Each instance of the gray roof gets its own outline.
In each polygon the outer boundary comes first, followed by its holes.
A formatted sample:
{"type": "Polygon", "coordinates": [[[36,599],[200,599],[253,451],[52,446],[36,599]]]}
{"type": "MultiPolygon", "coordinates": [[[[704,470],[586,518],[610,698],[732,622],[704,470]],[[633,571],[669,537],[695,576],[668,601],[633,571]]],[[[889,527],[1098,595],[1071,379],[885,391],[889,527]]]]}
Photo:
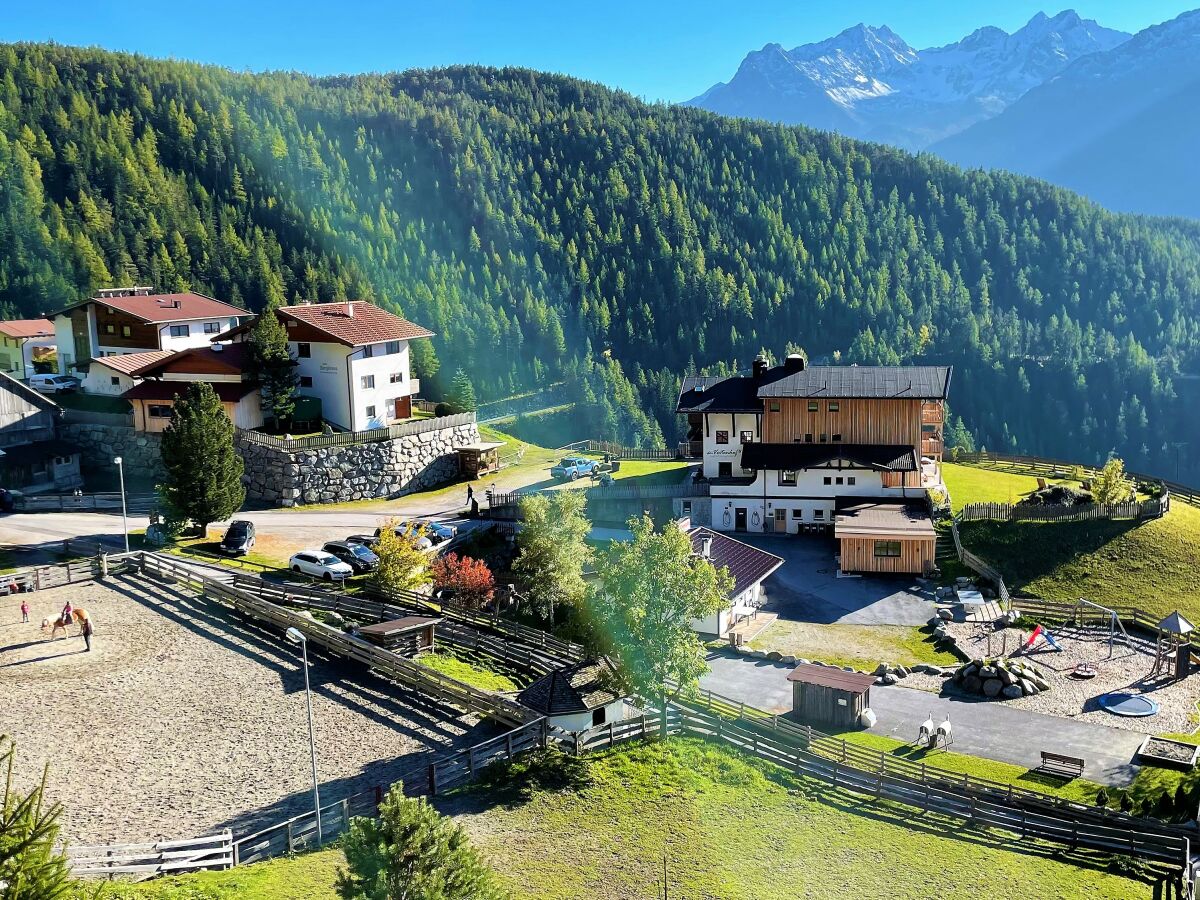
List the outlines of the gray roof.
{"type": "Polygon", "coordinates": [[[1194,626],[1176,610],[1160,622],[1158,626],[1162,630],[1176,634],[1183,635],[1190,633],[1194,630],[1194,626]]]}
{"type": "Polygon", "coordinates": [[[762,404],[755,393],[761,382],[751,377],[737,376],[722,378],[715,376],[685,376],[677,406],[677,412],[761,412],[762,404]]]}
{"type": "Polygon", "coordinates": [[[750,442],[742,445],[741,464],[742,469],[765,470],[801,470],[825,465],[835,460],[843,460],[866,468],[887,471],[917,471],[913,447],[902,445],[841,443],[770,443],[750,442]]]}
{"type": "Polygon", "coordinates": [[[617,681],[615,669],[606,657],[589,659],[555,671],[532,683],[517,696],[520,702],[542,714],[551,716],[588,711],[604,706],[623,696],[615,688],[617,681]]]}
{"type": "Polygon", "coordinates": [[[757,390],[757,398],[883,398],[946,399],[952,369],[947,366],[813,366],[787,374],[780,378],[770,378],[774,371],[768,372],[763,384],[757,390]]]}

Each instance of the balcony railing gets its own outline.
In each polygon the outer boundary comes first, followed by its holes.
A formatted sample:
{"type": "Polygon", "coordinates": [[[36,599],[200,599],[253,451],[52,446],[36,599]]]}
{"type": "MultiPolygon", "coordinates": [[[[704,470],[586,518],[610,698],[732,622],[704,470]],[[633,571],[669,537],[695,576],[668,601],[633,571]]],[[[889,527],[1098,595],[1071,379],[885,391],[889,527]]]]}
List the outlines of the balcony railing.
{"type": "Polygon", "coordinates": [[[939,404],[935,405],[926,405],[922,407],[921,416],[922,425],[938,425],[943,423],[944,419],[944,408],[939,404]]]}

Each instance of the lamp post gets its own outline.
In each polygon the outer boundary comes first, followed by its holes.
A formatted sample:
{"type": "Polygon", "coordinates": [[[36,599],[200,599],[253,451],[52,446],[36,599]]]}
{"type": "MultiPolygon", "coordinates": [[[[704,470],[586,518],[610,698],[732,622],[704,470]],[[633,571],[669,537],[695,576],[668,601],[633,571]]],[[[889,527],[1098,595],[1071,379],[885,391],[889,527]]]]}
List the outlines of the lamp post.
{"type": "Polygon", "coordinates": [[[289,627],[284,635],[290,642],[301,645],[305,684],[311,761],[313,781],[314,813],[316,817],[317,837],[319,846],[323,841],[321,821],[320,804],[313,716],[307,657],[307,639],[303,632],[294,627],[289,627]]]}
{"type": "Polygon", "coordinates": [[[120,487],[122,503],[122,513],[125,554],[130,552],[128,522],[127,521],[127,509],[125,489],[123,474],[123,457],[117,456],[112,460],[118,469],[120,482],[120,487]]]}

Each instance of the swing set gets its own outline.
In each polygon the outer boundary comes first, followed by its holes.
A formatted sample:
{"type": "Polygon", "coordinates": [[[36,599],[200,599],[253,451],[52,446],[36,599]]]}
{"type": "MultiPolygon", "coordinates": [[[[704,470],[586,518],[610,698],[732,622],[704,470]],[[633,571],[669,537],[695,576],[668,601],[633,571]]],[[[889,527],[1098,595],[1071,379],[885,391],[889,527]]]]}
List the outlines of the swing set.
{"type": "Polygon", "coordinates": [[[1089,609],[1097,611],[1100,615],[1101,620],[1107,619],[1109,631],[1108,645],[1109,651],[1108,656],[1110,660],[1113,656],[1115,643],[1119,632],[1121,641],[1126,647],[1130,647],[1130,638],[1118,614],[1115,610],[1085,599],[1080,598],[1072,613],[1071,622],[1079,626],[1085,626],[1089,609]]]}

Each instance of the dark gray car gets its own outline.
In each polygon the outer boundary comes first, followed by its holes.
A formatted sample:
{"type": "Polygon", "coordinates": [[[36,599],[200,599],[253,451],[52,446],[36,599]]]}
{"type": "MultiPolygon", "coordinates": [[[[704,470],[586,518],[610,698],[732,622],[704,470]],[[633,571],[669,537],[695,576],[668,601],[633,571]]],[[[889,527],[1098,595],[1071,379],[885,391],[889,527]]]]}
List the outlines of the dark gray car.
{"type": "Polygon", "coordinates": [[[324,544],[322,549],[350,565],[354,570],[356,574],[366,573],[374,569],[379,564],[379,558],[370,547],[362,543],[347,541],[332,541],[324,544]]]}

